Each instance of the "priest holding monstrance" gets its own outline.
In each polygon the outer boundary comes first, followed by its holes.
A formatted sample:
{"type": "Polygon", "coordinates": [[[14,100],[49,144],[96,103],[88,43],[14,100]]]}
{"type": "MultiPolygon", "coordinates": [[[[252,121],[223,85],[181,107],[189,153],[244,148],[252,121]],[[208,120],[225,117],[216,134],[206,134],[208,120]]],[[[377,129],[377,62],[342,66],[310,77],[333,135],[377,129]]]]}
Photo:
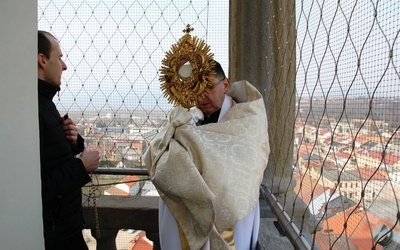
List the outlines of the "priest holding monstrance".
{"type": "Polygon", "coordinates": [[[174,106],[169,115],[169,122],[154,139],[143,157],[150,176],[160,195],[159,220],[160,246],[164,250],[195,249],[236,249],[241,250],[256,249],[260,221],[259,198],[259,190],[270,152],[267,125],[267,117],[262,95],[251,84],[244,80],[231,84],[219,63],[215,61],[208,45],[203,41],[190,35],[192,28],[188,25],[182,38],[165,54],[160,71],[161,88],[168,99],[174,106]]]}

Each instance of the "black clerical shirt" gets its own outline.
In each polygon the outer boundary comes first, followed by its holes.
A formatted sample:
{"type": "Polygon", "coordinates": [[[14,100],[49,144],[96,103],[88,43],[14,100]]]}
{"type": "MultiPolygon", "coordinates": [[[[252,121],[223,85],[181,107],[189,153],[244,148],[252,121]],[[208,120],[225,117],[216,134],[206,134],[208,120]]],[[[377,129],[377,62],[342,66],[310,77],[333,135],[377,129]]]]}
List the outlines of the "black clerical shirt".
{"type": "Polygon", "coordinates": [[[210,123],[216,123],[218,122],[218,118],[220,114],[221,109],[220,109],[216,111],[210,115],[209,116],[205,115],[204,114],[204,119],[201,123],[201,125],[207,124],[210,123]]]}

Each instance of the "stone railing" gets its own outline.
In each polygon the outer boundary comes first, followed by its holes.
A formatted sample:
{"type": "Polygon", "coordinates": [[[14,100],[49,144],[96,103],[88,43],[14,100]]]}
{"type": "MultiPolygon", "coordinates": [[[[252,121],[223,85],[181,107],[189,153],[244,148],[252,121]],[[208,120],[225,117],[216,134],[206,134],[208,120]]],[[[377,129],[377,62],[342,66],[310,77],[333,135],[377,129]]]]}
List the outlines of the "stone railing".
{"type": "Polygon", "coordinates": [[[83,204],[83,213],[87,228],[91,229],[92,236],[97,240],[97,250],[117,250],[116,243],[116,237],[120,229],[129,229],[142,230],[146,232],[146,237],[153,242],[153,249],[160,249],[158,237],[158,197],[138,196],[105,196],[105,195],[96,199],[96,203],[97,217],[94,208],[93,201],[87,202],[83,204]],[[96,216],[98,219],[96,224],[96,216]]]}
{"type": "MultiPolygon", "coordinates": [[[[142,230],[146,232],[146,237],[153,242],[153,249],[157,250],[160,249],[159,243],[158,224],[158,213],[159,197],[155,196],[122,196],[102,195],[96,199],[96,207],[98,220],[96,224],[96,215],[92,198],[89,200],[85,197],[86,202],[83,205],[83,213],[87,228],[91,230],[91,234],[96,240],[96,250],[117,250],[116,239],[119,230],[126,229],[142,230]]],[[[286,246],[286,249],[290,249],[291,244],[288,238],[279,234],[276,226],[277,220],[276,216],[268,204],[266,197],[260,199],[260,206],[261,222],[259,236],[260,249],[267,249],[274,246],[286,246]]],[[[148,171],[141,169],[97,169],[95,174],[128,175],[146,176],[148,171]]],[[[308,249],[303,247],[297,249],[308,249]]],[[[277,213],[281,215],[281,211],[277,213]]],[[[291,231],[286,229],[286,232],[291,231]]]]}
{"type": "MultiPolygon", "coordinates": [[[[119,230],[124,229],[134,229],[146,231],[146,237],[153,242],[153,249],[160,250],[158,234],[158,201],[159,197],[143,196],[101,196],[96,201],[100,237],[97,236],[95,211],[93,206],[93,202],[83,204],[83,212],[88,230],[91,229],[92,236],[96,239],[97,250],[117,250],[116,239],[119,230]]],[[[261,214],[261,222],[259,236],[259,250],[266,249],[284,247],[284,249],[294,249],[288,238],[279,233],[276,227],[277,219],[264,200],[260,200],[261,214]]]]}

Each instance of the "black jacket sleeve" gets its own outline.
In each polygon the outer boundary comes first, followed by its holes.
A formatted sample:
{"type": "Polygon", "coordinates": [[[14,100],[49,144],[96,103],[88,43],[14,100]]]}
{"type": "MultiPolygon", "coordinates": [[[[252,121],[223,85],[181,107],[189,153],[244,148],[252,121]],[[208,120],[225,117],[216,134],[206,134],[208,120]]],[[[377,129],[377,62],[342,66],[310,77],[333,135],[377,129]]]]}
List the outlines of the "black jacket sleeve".
{"type": "Polygon", "coordinates": [[[90,176],[86,171],[82,162],[79,158],[72,158],[64,162],[56,165],[55,165],[48,171],[42,172],[42,190],[43,198],[53,198],[60,195],[64,195],[74,191],[82,187],[91,180],[90,176]]]}
{"type": "Polygon", "coordinates": [[[78,138],[76,143],[71,143],[71,147],[74,155],[76,155],[83,152],[84,148],[84,140],[80,134],[78,134],[78,138]]]}

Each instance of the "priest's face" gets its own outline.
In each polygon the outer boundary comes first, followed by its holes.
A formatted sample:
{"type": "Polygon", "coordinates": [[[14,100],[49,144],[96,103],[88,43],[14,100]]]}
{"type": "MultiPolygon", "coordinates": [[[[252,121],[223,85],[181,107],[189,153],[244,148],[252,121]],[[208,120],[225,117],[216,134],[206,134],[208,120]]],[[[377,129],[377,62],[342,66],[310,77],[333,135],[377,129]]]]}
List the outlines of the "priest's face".
{"type": "Polygon", "coordinates": [[[221,108],[226,94],[228,90],[229,86],[229,78],[219,79],[217,77],[213,77],[213,81],[214,85],[213,84],[212,88],[208,94],[207,92],[205,96],[201,101],[197,99],[196,103],[196,107],[200,109],[205,115],[210,115],[221,108]]]}

